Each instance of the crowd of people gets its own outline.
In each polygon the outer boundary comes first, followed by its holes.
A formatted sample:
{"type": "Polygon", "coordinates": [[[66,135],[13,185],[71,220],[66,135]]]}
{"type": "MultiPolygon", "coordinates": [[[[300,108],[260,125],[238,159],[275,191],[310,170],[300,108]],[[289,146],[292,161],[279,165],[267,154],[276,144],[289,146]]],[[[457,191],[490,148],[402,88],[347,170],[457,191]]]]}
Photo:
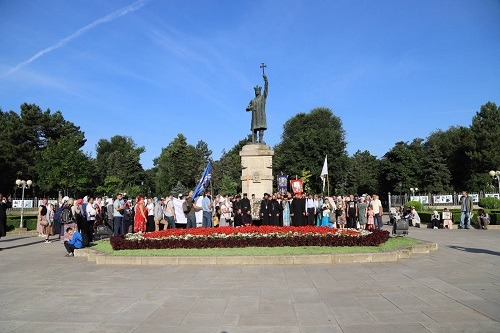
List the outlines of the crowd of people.
{"type": "Polygon", "coordinates": [[[84,243],[93,241],[94,235],[99,227],[108,226],[115,235],[133,232],[151,232],[169,228],[184,227],[184,223],[179,223],[178,218],[181,213],[187,229],[196,227],[199,221],[204,228],[223,226],[263,225],[282,226],[325,226],[341,228],[369,229],[382,228],[382,205],[377,195],[347,196],[335,196],[325,197],[321,195],[281,193],[267,194],[257,200],[254,193],[250,197],[246,194],[231,196],[211,195],[208,190],[201,198],[194,198],[191,190],[188,195],[179,194],[175,198],[172,193],[165,197],[137,197],[133,200],[118,193],[114,199],[88,196],[78,199],[66,197],[60,199],[56,206],[44,198],[39,205],[37,231],[49,244],[51,235],[58,234],[61,241],[68,241],[67,228],[80,232],[84,239],[84,243]],[[197,219],[197,212],[202,212],[201,218],[197,219]]]}
{"type": "MultiPolygon", "coordinates": [[[[133,200],[118,192],[115,199],[88,196],[78,199],[66,197],[60,199],[57,205],[48,202],[46,198],[42,199],[38,209],[37,230],[40,237],[44,237],[46,243],[51,243],[50,236],[58,234],[59,240],[64,243],[70,256],[74,250],[94,241],[94,236],[100,232],[117,235],[135,232],[150,232],[181,227],[196,228],[198,224],[205,228],[224,226],[266,225],[273,226],[324,226],[334,228],[366,229],[370,230],[382,228],[383,207],[377,194],[369,195],[325,196],[321,194],[283,193],[266,194],[261,198],[256,198],[255,193],[248,197],[247,193],[233,196],[212,196],[208,190],[200,197],[193,197],[193,190],[187,195],[180,194],[174,197],[172,193],[165,197],[137,197],[133,200]]],[[[431,226],[435,229],[442,227],[452,228],[451,212],[445,209],[441,215],[435,210],[431,220],[431,226]]],[[[470,201],[465,194],[461,200],[462,215],[460,228],[469,228],[472,215],[470,201]]],[[[420,218],[414,206],[401,214],[402,217],[409,220],[413,226],[420,227],[420,218]]],[[[481,208],[478,212],[478,220],[481,228],[487,229],[489,222],[489,215],[481,208]]],[[[2,197],[0,214],[1,224],[5,225],[5,210],[9,208],[7,198],[2,197]]],[[[0,226],[0,237],[7,231],[0,226]]]]}

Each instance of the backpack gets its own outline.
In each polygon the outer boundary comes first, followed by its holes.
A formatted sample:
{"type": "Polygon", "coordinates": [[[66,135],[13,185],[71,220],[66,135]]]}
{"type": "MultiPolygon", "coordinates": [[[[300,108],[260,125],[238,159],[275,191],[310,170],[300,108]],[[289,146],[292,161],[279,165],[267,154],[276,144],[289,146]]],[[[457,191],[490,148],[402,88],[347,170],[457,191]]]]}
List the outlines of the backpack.
{"type": "Polygon", "coordinates": [[[64,206],[59,206],[61,207],[58,207],[54,214],[54,219],[53,219],[55,223],[61,223],[61,214],[64,208],[64,206]]]}
{"type": "Polygon", "coordinates": [[[182,207],[184,213],[187,214],[191,211],[191,206],[189,202],[188,204],[188,199],[186,199],[183,204],[182,207]]]}
{"type": "Polygon", "coordinates": [[[64,208],[61,213],[60,216],[60,220],[62,224],[64,224],[73,223],[74,221],[72,212],[70,208],[64,208]]]}
{"type": "Polygon", "coordinates": [[[42,207],[41,212],[40,211],[41,216],[45,216],[47,213],[47,207],[44,205],[40,206],[42,207]]]}

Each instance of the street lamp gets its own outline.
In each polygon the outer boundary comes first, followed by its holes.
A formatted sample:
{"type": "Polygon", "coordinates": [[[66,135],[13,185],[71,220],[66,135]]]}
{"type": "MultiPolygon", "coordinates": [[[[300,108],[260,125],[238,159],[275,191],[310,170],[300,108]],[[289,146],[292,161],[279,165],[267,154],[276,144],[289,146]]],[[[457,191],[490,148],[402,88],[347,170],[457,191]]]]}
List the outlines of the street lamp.
{"type": "Polygon", "coordinates": [[[411,193],[412,191],[412,196],[415,196],[415,192],[418,192],[418,188],[410,188],[411,193]]]}
{"type": "Polygon", "coordinates": [[[30,187],[33,183],[31,180],[25,181],[26,180],[17,179],[15,182],[16,185],[20,188],[22,188],[21,208],[21,215],[20,224],[20,228],[24,228],[23,224],[24,204],[24,193],[25,189],[30,187]]]}
{"type": "Polygon", "coordinates": [[[489,174],[492,178],[497,180],[498,184],[498,189],[500,195],[500,171],[496,170],[498,171],[491,170],[489,173],[489,174]]]}

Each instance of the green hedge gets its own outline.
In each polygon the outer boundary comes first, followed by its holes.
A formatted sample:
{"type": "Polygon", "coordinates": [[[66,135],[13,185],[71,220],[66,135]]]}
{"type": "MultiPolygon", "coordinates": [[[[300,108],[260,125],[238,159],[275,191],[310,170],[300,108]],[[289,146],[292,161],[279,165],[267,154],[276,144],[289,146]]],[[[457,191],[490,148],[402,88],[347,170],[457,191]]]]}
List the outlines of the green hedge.
{"type": "Polygon", "coordinates": [[[478,203],[480,207],[482,207],[486,209],[500,209],[500,199],[499,199],[492,197],[487,197],[489,198],[484,198],[480,199],[479,203],[478,203]]]}
{"type": "MultiPolygon", "coordinates": [[[[421,220],[421,223],[430,223],[432,218],[433,212],[425,211],[421,212],[418,212],[419,215],[421,220]]],[[[499,224],[500,224],[500,212],[489,212],[490,218],[490,224],[494,225],[499,224]]],[[[460,224],[461,215],[461,211],[457,210],[451,210],[452,214],[452,219],[454,224],[460,224]]],[[[473,225],[478,223],[477,218],[477,210],[473,211],[474,217],[473,215],[472,221],[473,225]]],[[[442,213],[442,209],[437,211],[441,214],[442,213]]]]}
{"type": "MultiPolygon", "coordinates": [[[[23,223],[25,227],[29,230],[36,230],[37,226],[37,215],[29,214],[25,214],[23,217],[23,223]]],[[[17,215],[7,215],[7,231],[13,231],[14,229],[19,227],[20,223],[20,215],[15,214],[17,215]]]]}

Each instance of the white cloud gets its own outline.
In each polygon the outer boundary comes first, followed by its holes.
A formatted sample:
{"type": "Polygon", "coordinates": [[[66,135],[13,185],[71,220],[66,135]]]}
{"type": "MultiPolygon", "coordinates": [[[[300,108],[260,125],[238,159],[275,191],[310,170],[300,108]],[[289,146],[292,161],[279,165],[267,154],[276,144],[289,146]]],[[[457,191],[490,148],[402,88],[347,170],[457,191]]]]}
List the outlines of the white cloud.
{"type": "Polygon", "coordinates": [[[67,37],[61,40],[55,44],[44,49],[40,51],[31,57],[27,60],[17,65],[6,72],[2,74],[0,74],[0,78],[5,77],[17,71],[21,68],[31,63],[46,54],[64,46],[75,39],[98,26],[102,24],[107,23],[126,15],[139,9],[146,4],[147,0],[139,0],[128,6],[120,9],[97,20],[78,30],[74,33],[67,37]]]}

